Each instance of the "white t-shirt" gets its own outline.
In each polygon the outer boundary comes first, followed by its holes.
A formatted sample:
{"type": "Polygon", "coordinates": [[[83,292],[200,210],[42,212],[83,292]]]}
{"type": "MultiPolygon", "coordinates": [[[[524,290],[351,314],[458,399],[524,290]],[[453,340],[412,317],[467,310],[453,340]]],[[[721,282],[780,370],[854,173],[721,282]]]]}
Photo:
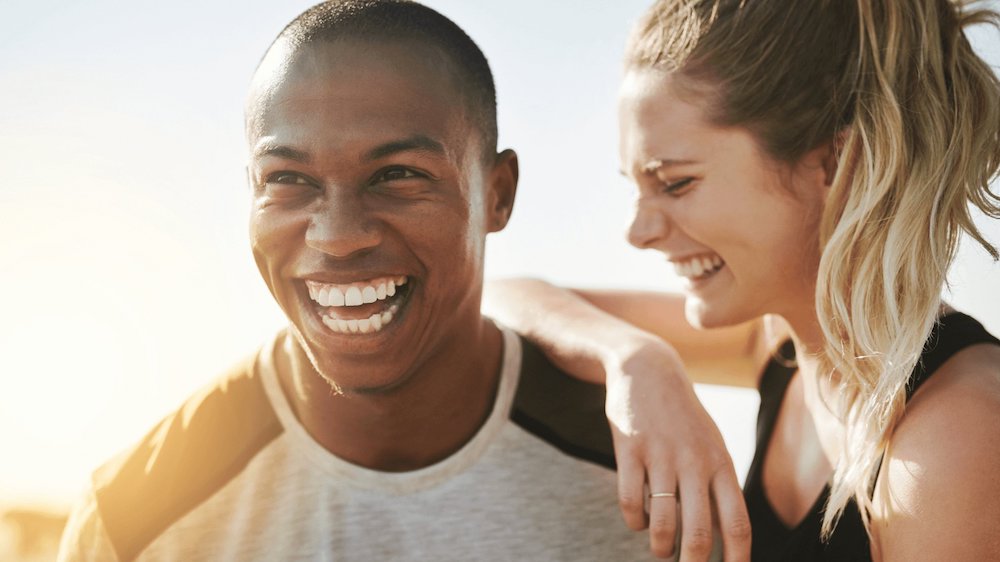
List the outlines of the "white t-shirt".
{"type": "Polygon", "coordinates": [[[59,560],[275,561],[280,560],[459,560],[468,561],[649,560],[648,536],[628,530],[619,514],[608,430],[603,415],[603,389],[568,378],[512,333],[505,330],[503,363],[493,410],[476,435],[452,456],[434,465],[412,472],[390,473],[367,469],[339,459],[315,441],[298,421],[280,387],[273,365],[273,342],[251,360],[195,396],[136,445],[94,473],[93,488],[72,515],[64,535],[59,560]]]}

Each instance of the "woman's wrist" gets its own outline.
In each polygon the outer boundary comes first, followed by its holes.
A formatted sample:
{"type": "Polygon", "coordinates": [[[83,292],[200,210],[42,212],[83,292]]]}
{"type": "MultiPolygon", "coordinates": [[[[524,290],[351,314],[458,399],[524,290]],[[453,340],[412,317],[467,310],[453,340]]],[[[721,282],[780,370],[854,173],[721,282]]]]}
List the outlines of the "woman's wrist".
{"type": "Polygon", "coordinates": [[[650,376],[676,377],[685,383],[690,384],[684,372],[683,363],[678,353],[670,344],[652,334],[636,329],[607,340],[601,348],[600,360],[604,367],[607,383],[612,383],[623,377],[650,376]]]}

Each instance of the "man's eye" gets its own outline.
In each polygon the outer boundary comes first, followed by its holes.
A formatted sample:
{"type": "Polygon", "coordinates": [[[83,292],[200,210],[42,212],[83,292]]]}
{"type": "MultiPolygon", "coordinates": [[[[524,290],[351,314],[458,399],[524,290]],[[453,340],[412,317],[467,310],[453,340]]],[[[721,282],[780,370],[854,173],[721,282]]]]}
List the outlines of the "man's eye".
{"type": "Polygon", "coordinates": [[[388,168],[378,173],[372,181],[375,183],[423,177],[422,175],[410,169],[401,167],[391,167],[393,168],[388,168]]]}
{"type": "Polygon", "coordinates": [[[260,188],[262,192],[272,199],[295,199],[312,192],[312,189],[315,184],[308,178],[295,172],[276,172],[265,176],[262,184],[260,188]]]}
{"type": "Polygon", "coordinates": [[[287,172],[278,172],[268,176],[264,182],[268,184],[280,184],[287,185],[291,184],[304,185],[309,185],[309,181],[298,174],[287,172]]]}

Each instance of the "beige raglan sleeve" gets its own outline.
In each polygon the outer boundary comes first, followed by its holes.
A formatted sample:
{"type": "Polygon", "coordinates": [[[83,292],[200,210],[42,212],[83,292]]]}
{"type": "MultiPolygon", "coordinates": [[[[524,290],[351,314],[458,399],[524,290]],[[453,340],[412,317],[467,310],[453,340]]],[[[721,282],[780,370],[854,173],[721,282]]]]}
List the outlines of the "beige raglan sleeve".
{"type": "Polygon", "coordinates": [[[61,539],[57,562],[117,562],[117,556],[103,524],[93,490],[89,490],[74,508],[69,518],[61,539]]]}

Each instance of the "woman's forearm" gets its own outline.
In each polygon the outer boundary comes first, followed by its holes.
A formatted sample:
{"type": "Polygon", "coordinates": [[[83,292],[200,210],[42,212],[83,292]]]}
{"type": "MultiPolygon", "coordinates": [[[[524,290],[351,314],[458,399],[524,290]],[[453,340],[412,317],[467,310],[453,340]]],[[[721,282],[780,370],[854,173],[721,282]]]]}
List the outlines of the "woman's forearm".
{"type": "Polygon", "coordinates": [[[618,371],[622,363],[633,361],[636,356],[647,358],[660,355],[659,362],[670,361],[683,366],[684,376],[694,382],[749,387],[754,387],[765,355],[760,336],[760,320],[729,327],[705,330],[692,327],[684,317],[684,298],[677,294],[618,290],[604,291],[575,291],[555,286],[538,279],[508,279],[488,282],[483,305],[487,314],[513,329],[540,347],[557,366],[578,378],[593,382],[603,382],[608,369],[618,371]]]}
{"type": "Polygon", "coordinates": [[[630,351],[651,345],[659,346],[666,353],[673,353],[659,338],[595,306],[573,292],[536,279],[511,279],[488,282],[484,298],[484,311],[493,318],[516,331],[540,347],[557,366],[578,378],[592,382],[605,382],[605,365],[619,360],[630,351]]]}

